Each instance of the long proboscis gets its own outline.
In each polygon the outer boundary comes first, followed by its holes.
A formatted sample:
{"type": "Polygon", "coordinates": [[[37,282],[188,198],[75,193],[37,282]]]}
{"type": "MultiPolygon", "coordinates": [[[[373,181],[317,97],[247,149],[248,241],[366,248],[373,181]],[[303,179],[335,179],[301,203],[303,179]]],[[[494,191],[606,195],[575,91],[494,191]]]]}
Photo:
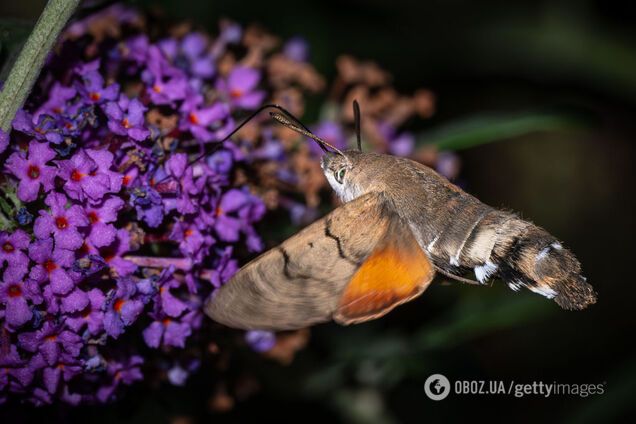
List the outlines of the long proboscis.
{"type": "MultiPolygon", "coordinates": [[[[272,108],[279,110],[284,115],[279,115],[288,117],[287,122],[305,133],[311,138],[316,139],[317,137],[298,119],[292,114],[280,105],[274,104],[266,104],[257,109],[220,141],[216,142],[213,149],[203,153],[189,162],[189,166],[210,155],[222,147],[224,142],[228,140],[245,126],[250,121],[255,118],[258,114],[267,109],[272,108]],[[291,124],[292,120],[296,124],[291,124]]],[[[157,185],[171,178],[171,176],[167,176],[154,184],[157,185]]],[[[325,147],[321,145],[321,147],[325,152],[327,151],[325,147]]],[[[331,146],[329,143],[322,141],[327,145],[331,146]]],[[[333,148],[342,154],[342,153],[334,147],[333,148]]]]}

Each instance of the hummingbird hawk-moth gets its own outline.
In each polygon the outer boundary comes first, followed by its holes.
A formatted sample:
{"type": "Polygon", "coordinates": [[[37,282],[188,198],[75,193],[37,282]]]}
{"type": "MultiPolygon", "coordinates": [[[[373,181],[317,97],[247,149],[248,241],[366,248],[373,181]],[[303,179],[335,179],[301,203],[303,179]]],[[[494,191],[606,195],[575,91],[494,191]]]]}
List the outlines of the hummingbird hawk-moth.
{"type": "Polygon", "coordinates": [[[361,151],[358,105],[354,103],[358,149],[341,151],[313,134],[290,114],[271,113],[282,124],[315,140],[324,151],[321,166],[330,185],[344,203],[335,210],[245,265],[223,286],[214,292],[207,302],[205,312],[215,321],[234,328],[280,330],[296,329],[331,320],[344,324],[364,322],[384,315],[397,306],[422,294],[431,283],[437,271],[459,281],[473,281],[463,277],[471,271],[479,284],[486,284],[490,279],[499,278],[515,291],[523,287],[556,301],[563,309],[582,309],[596,301],[596,293],[581,274],[580,264],[572,253],[545,230],[511,213],[490,207],[451,183],[427,166],[403,157],[361,151]]]}

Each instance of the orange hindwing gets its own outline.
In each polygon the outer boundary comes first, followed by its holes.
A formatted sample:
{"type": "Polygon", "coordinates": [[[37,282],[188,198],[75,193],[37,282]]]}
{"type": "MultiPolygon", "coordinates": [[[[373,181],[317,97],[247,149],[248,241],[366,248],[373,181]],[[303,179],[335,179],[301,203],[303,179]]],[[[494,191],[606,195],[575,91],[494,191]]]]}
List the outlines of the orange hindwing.
{"type": "Polygon", "coordinates": [[[429,259],[424,253],[412,234],[410,230],[401,226],[391,225],[384,241],[379,244],[355,273],[346,288],[340,300],[339,305],[334,317],[339,323],[348,324],[366,321],[384,315],[397,306],[418,296],[427,288],[434,276],[434,269],[429,259]]]}

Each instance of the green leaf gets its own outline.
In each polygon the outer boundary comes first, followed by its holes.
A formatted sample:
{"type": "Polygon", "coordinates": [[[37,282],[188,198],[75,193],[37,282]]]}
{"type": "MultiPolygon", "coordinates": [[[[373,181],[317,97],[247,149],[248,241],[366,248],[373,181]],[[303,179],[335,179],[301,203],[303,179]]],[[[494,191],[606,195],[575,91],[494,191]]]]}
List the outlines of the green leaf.
{"type": "Polygon", "coordinates": [[[558,114],[542,113],[507,114],[491,114],[475,115],[449,123],[435,130],[423,132],[417,138],[417,144],[422,145],[434,145],[440,150],[461,150],[496,141],[513,138],[539,131],[551,131],[582,128],[583,124],[573,117],[558,114]]]}
{"type": "Polygon", "coordinates": [[[0,209],[2,212],[3,213],[9,216],[10,216],[14,213],[13,209],[4,198],[0,197],[0,209]]]}

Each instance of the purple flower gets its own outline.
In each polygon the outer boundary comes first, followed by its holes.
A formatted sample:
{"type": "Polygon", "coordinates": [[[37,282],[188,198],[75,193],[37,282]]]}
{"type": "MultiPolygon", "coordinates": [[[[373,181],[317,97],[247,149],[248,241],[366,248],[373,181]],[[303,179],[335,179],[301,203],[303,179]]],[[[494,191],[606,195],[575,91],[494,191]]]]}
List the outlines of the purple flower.
{"type": "MultiPolygon", "coordinates": [[[[242,190],[234,189],[229,189],[221,198],[215,212],[216,218],[214,225],[215,231],[221,240],[229,242],[235,242],[239,240],[240,232],[243,231],[248,232],[249,223],[256,221],[263,215],[265,211],[262,202],[252,195],[242,190]]],[[[253,239],[254,247],[257,247],[258,241],[253,239]]]]}
{"type": "Polygon", "coordinates": [[[147,35],[139,35],[130,38],[126,40],[121,49],[120,49],[123,57],[134,62],[139,65],[143,65],[145,63],[148,52],[148,49],[150,45],[147,35]]]}
{"type": "Polygon", "coordinates": [[[67,382],[80,373],[83,369],[80,361],[76,358],[63,352],[59,356],[55,364],[49,364],[41,353],[36,354],[31,360],[29,366],[33,369],[37,369],[42,371],[44,385],[47,391],[52,394],[56,392],[61,381],[67,382]]]}
{"type": "Polygon", "coordinates": [[[195,77],[202,78],[209,78],[213,76],[216,70],[213,57],[205,52],[209,43],[207,39],[202,33],[190,33],[183,37],[180,43],[171,38],[163,40],[159,43],[162,52],[178,66],[195,77]]]}
{"type": "Polygon", "coordinates": [[[29,366],[25,360],[21,359],[16,346],[14,345],[6,346],[8,351],[0,353],[0,392],[3,392],[6,388],[17,384],[16,389],[20,389],[25,388],[30,385],[34,377],[34,370],[29,366]]]}
{"type": "Polygon", "coordinates": [[[32,116],[27,112],[21,109],[17,111],[17,112],[12,124],[13,128],[18,131],[22,132],[31,136],[38,140],[45,141],[57,144],[62,142],[63,138],[60,134],[60,130],[57,125],[55,119],[49,115],[41,114],[36,118],[32,116]]]}
{"type": "Polygon", "coordinates": [[[224,175],[228,174],[231,170],[234,163],[234,156],[231,151],[222,149],[207,157],[206,163],[211,170],[218,175],[224,175]]]}
{"type": "Polygon", "coordinates": [[[185,383],[190,373],[179,365],[180,364],[175,364],[167,373],[167,376],[170,383],[176,386],[181,386],[185,385],[185,383]]]}
{"type": "Polygon", "coordinates": [[[58,295],[65,295],[72,291],[75,285],[73,280],[67,271],[73,263],[74,259],[74,253],[70,250],[59,248],[53,249],[53,238],[48,238],[35,241],[29,248],[29,257],[37,264],[31,269],[30,278],[40,283],[50,281],[52,293],[58,295]]]}
{"type": "Polygon", "coordinates": [[[18,336],[18,343],[21,348],[29,352],[37,353],[41,354],[46,364],[53,365],[57,363],[60,357],[63,352],[73,357],[77,357],[83,344],[80,336],[68,330],[65,330],[56,325],[48,321],[43,324],[42,328],[34,332],[23,333],[18,336]]]}
{"type": "Polygon", "coordinates": [[[85,325],[90,333],[90,334],[95,335],[99,334],[103,329],[104,314],[102,308],[105,302],[105,297],[101,290],[94,288],[87,293],[89,301],[89,304],[82,310],[74,315],[67,318],[66,321],[66,325],[75,332],[79,332],[85,325]]]}
{"type": "Polygon", "coordinates": [[[33,313],[28,303],[41,303],[42,299],[38,284],[30,279],[25,281],[11,282],[3,281],[0,285],[0,304],[5,305],[5,318],[6,322],[10,327],[17,328],[31,320],[33,313]]]}
{"type": "MultiPolygon", "coordinates": [[[[161,34],[148,35],[141,16],[122,6],[113,6],[71,26],[62,47],[51,55],[31,96],[15,119],[12,139],[0,130],[0,154],[7,159],[4,175],[18,186],[17,194],[24,204],[9,218],[23,230],[0,234],[0,404],[12,396],[33,404],[103,402],[116,398],[120,388],[142,379],[142,358],[134,354],[141,348],[148,357],[148,368],[175,384],[184,384],[189,374],[198,367],[201,347],[189,339],[203,326],[203,299],[233,276],[245,252],[264,248],[254,224],[264,216],[266,204],[250,190],[276,200],[279,187],[293,188],[299,180],[292,166],[275,167],[296,154],[276,136],[271,122],[256,121],[241,136],[214,146],[235,127],[235,114],[258,107],[270,92],[289,107],[302,101],[302,93],[292,90],[292,81],[280,80],[272,88],[265,76],[268,58],[276,53],[264,50],[262,59],[248,41],[240,46],[243,32],[240,26],[224,22],[218,38],[195,32],[156,40],[161,34]],[[112,24],[112,31],[92,32],[94,25],[112,24]],[[190,163],[204,151],[211,152],[202,160],[190,163]]],[[[292,39],[283,47],[287,62],[307,60],[307,45],[300,39],[292,39]]],[[[248,334],[248,343],[259,350],[267,350],[275,340],[270,333],[248,334]]],[[[288,211],[293,207],[282,200],[279,205],[288,211]]]]}
{"type": "Polygon", "coordinates": [[[378,124],[378,129],[381,135],[383,135],[387,143],[387,149],[391,154],[399,156],[407,156],[411,154],[415,145],[415,139],[413,135],[409,133],[398,133],[395,127],[385,122],[378,124]]]}
{"type": "Polygon", "coordinates": [[[122,179],[122,187],[126,188],[134,186],[139,176],[139,169],[135,166],[133,166],[126,170],[122,179]]]}
{"type": "Polygon", "coordinates": [[[261,76],[258,70],[252,68],[242,67],[239,66],[234,68],[227,77],[227,80],[219,80],[217,88],[227,94],[232,105],[239,108],[246,109],[254,109],[261,105],[265,97],[265,91],[257,90],[256,88],[260,80],[261,76]]]}
{"type": "Polygon", "coordinates": [[[24,252],[27,248],[30,242],[30,236],[22,230],[18,229],[11,234],[4,232],[0,232],[0,269],[6,262],[7,266],[2,278],[6,282],[16,282],[22,279],[28,269],[28,258],[24,252]]]}
{"type": "Polygon", "coordinates": [[[183,348],[185,345],[185,341],[191,334],[191,328],[189,324],[181,322],[177,320],[166,317],[166,318],[156,320],[149,325],[143,332],[143,336],[146,343],[149,347],[158,348],[162,343],[167,346],[171,346],[183,348]]]}
{"type": "Polygon", "coordinates": [[[119,279],[117,283],[117,289],[113,296],[107,300],[105,305],[103,325],[107,334],[114,338],[118,337],[123,333],[124,328],[132,324],[138,317],[141,313],[144,307],[143,302],[137,298],[137,290],[133,281],[128,279],[119,279]]]}
{"type": "Polygon", "coordinates": [[[264,160],[283,161],[285,157],[285,149],[278,140],[267,139],[262,143],[261,143],[260,147],[253,152],[252,157],[256,159],[264,160]]]}
{"type": "Polygon", "coordinates": [[[158,302],[162,311],[169,317],[178,317],[187,309],[187,305],[172,293],[171,289],[179,287],[180,283],[174,279],[168,279],[161,284],[159,290],[158,302]]]}
{"type": "Polygon", "coordinates": [[[309,56],[309,46],[307,42],[304,38],[300,37],[292,37],[284,44],[283,49],[283,54],[290,59],[299,62],[304,62],[308,60],[309,56]]]}
{"type": "Polygon", "coordinates": [[[192,257],[195,261],[200,262],[204,256],[208,254],[209,248],[215,241],[210,235],[202,233],[194,223],[187,223],[183,221],[177,220],[174,224],[170,235],[170,239],[179,243],[179,251],[185,256],[192,257]]]}
{"type": "Polygon", "coordinates": [[[81,289],[77,287],[73,288],[68,294],[62,295],[56,295],[53,291],[52,285],[45,285],[43,296],[45,300],[46,310],[49,314],[53,314],[64,313],[62,314],[72,313],[83,310],[89,304],[89,299],[86,293],[81,289]]]}
{"type": "Polygon", "coordinates": [[[130,193],[130,202],[132,206],[134,206],[137,213],[137,219],[146,222],[150,228],[156,228],[162,223],[164,215],[164,208],[161,195],[153,188],[143,186],[134,188],[130,193]]]}
{"type": "Polygon", "coordinates": [[[68,195],[72,198],[78,200],[85,200],[85,193],[95,200],[98,200],[109,190],[110,182],[107,176],[102,174],[98,175],[96,173],[97,166],[94,160],[84,150],[80,150],[68,160],[56,162],[60,171],[60,176],[65,181],[64,188],[68,195]]]}
{"type": "Polygon", "coordinates": [[[188,88],[188,84],[187,80],[180,70],[173,67],[169,64],[159,48],[155,46],[151,46],[148,50],[147,63],[147,70],[142,74],[142,78],[148,86],[148,91],[152,103],[159,105],[168,105],[185,98],[188,88]]]}
{"type": "Polygon", "coordinates": [[[439,173],[445,177],[450,180],[454,180],[457,176],[459,172],[461,164],[459,158],[456,153],[452,152],[445,151],[439,153],[436,165],[436,169],[439,173]]]}
{"type": "Polygon", "coordinates": [[[264,352],[268,351],[272,349],[276,343],[276,338],[273,332],[268,331],[256,330],[252,330],[245,333],[245,339],[249,346],[254,350],[258,352],[264,352]]]}
{"type": "Polygon", "coordinates": [[[219,35],[219,39],[231,44],[235,44],[240,42],[243,34],[243,30],[240,25],[232,22],[224,22],[221,28],[221,31],[219,35]]]}
{"type": "Polygon", "coordinates": [[[257,252],[263,250],[263,245],[262,240],[254,228],[252,224],[262,219],[266,211],[265,205],[261,199],[251,194],[248,204],[239,211],[238,215],[246,224],[243,229],[246,236],[246,244],[250,252],[257,252]]]}
{"type": "Polygon", "coordinates": [[[180,362],[175,362],[171,368],[167,372],[167,377],[170,383],[176,386],[181,386],[185,385],[187,378],[194,372],[200,368],[201,364],[201,360],[197,358],[188,357],[186,358],[180,358],[180,362]]]}
{"type": "Polygon", "coordinates": [[[398,136],[392,140],[389,145],[389,152],[394,155],[399,156],[409,156],[413,151],[415,144],[415,138],[412,134],[408,133],[403,133],[398,136]]]}
{"type": "Polygon", "coordinates": [[[167,210],[175,209],[182,214],[190,214],[196,212],[198,209],[191,196],[200,192],[203,181],[201,179],[198,184],[194,182],[193,173],[193,168],[188,163],[188,158],[186,154],[182,153],[178,153],[171,156],[166,162],[166,173],[179,183],[179,187],[176,199],[163,199],[167,210]]]}
{"type": "Polygon", "coordinates": [[[75,74],[81,77],[84,75],[88,75],[93,72],[97,72],[100,67],[100,60],[94,60],[89,62],[80,62],[73,70],[75,74]]]}
{"type": "MultiPolygon", "coordinates": [[[[91,114],[82,110],[76,117],[72,117],[62,116],[58,118],[58,123],[60,126],[60,134],[67,139],[74,138],[80,136],[80,132],[83,126],[84,127],[87,120],[87,116],[91,114]]],[[[58,152],[60,152],[60,156],[66,156],[64,150],[70,145],[65,143],[58,146],[58,152]]]]}
{"type": "Polygon", "coordinates": [[[122,185],[123,177],[121,173],[111,170],[112,165],[113,167],[114,156],[111,152],[105,149],[96,150],[94,149],[87,149],[86,151],[95,162],[97,166],[96,174],[100,174],[107,175],[109,179],[109,192],[116,193],[120,191],[122,185]]]}
{"type": "Polygon", "coordinates": [[[227,103],[217,102],[210,106],[202,106],[198,94],[195,100],[186,100],[181,107],[184,116],[179,127],[183,131],[190,131],[195,138],[203,142],[215,141],[223,138],[231,129],[234,124],[230,117],[229,108],[227,103]]]}
{"type": "Polygon", "coordinates": [[[50,393],[46,389],[39,387],[34,387],[32,390],[32,396],[30,400],[36,406],[40,406],[47,405],[52,403],[52,397],[50,393]]]}
{"type": "Polygon", "coordinates": [[[64,188],[68,195],[73,199],[83,201],[86,196],[93,201],[99,201],[108,192],[114,193],[120,191],[123,178],[121,174],[110,170],[113,162],[113,154],[105,150],[84,149],[86,150],[80,150],[68,160],[58,161],[57,164],[60,171],[60,175],[65,181],[64,188]]]}
{"type": "MultiPolygon", "coordinates": [[[[76,406],[80,404],[84,398],[84,396],[80,394],[76,393],[71,393],[68,385],[64,385],[61,391],[60,398],[62,401],[68,403],[69,405],[76,406]]],[[[78,375],[84,370],[82,369],[77,372],[78,375]]]]}
{"type": "Polygon", "coordinates": [[[130,251],[130,234],[124,229],[119,229],[116,232],[114,241],[108,245],[97,249],[93,246],[87,245],[90,253],[95,253],[102,257],[106,265],[119,276],[122,277],[127,276],[135,272],[137,266],[133,263],[123,258],[124,254],[130,251]]]}
{"type": "Polygon", "coordinates": [[[144,113],[146,109],[138,99],[130,99],[125,95],[122,94],[118,102],[111,102],[106,105],[105,112],[109,119],[108,124],[109,129],[115,134],[127,136],[137,141],[143,141],[150,135],[150,131],[144,127],[145,122],[144,113]]]}
{"type": "Polygon", "coordinates": [[[75,97],[77,93],[76,89],[72,87],[66,87],[56,81],[50,89],[48,100],[40,106],[34,114],[34,118],[37,119],[42,115],[58,116],[63,115],[72,115],[74,111],[68,111],[69,101],[75,97]]]}
{"type": "Polygon", "coordinates": [[[234,242],[238,241],[241,229],[243,224],[239,218],[232,215],[247,203],[248,195],[242,191],[237,189],[232,189],[223,194],[215,211],[216,219],[214,226],[217,234],[221,240],[229,242],[234,242]]]}
{"type": "Polygon", "coordinates": [[[83,243],[83,238],[77,227],[84,227],[89,223],[85,214],[80,205],[72,205],[66,209],[67,197],[60,193],[52,192],[46,197],[45,202],[50,208],[50,212],[40,211],[40,216],[35,220],[34,227],[34,233],[38,239],[43,239],[48,238],[52,233],[55,240],[55,247],[58,249],[78,249],[83,243]]]}
{"type": "Polygon", "coordinates": [[[111,223],[116,221],[118,212],[124,207],[124,201],[118,197],[107,196],[99,203],[95,205],[90,205],[86,207],[85,212],[90,224],[87,240],[94,246],[98,248],[106,246],[110,244],[114,241],[116,234],[116,229],[111,223]]]}
{"type": "Polygon", "coordinates": [[[28,155],[17,152],[13,153],[7,160],[6,167],[19,181],[18,192],[17,192],[19,199],[25,202],[30,202],[36,200],[42,186],[45,192],[52,190],[54,186],[54,179],[56,175],[56,169],[45,164],[57,155],[46,143],[40,143],[33,139],[29,144],[28,155]]]}
{"type": "Polygon", "coordinates": [[[144,363],[143,358],[137,355],[134,355],[121,361],[110,361],[107,366],[107,372],[112,378],[110,383],[99,388],[97,392],[97,399],[101,402],[107,402],[112,398],[118,386],[122,384],[126,385],[130,385],[143,379],[143,375],[141,371],[140,366],[144,363]]]}
{"type": "Polygon", "coordinates": [[[233,276],[238,269],[238,261],[232,257],[233,250],[232,246],[228,246],[223,249],[217,249],[216,254],[217,258],[211,271],[206,276],[215,288],[219,288],[233,276]]]}
{"type": "Polygon", "coordinates": [[[100,104],[108,101],[112,101],[116,100],[119,94],[119,86],[116,82],[105,86],[104,79],[97,69],[93,69],[99,67],[99,61],[90,62],[90,67],[79,71],[87,71],[81,75],[82,83],[77,85],[78,92],[79,92],[87,103],[92,104],[100,104]]]}
{"type": "MultiPolygon", "coordinates": [[[[179,53],[179,41],[173,37],[169,37],[158,41],[156,45],[157,45],[165,58],[171,62],[175,62],[179,53]]],[[[187,66],[181,66],[182,69],[187,66]]]]}
{"type": "MultiPolygon", "coordinates": [[[[154,275],[152,277],[146,278],[137,281],[136,287],[140,296],[139,296],[143,303],[146,304],[158,293],[158,289],[156,283],[161,277],[154,275]]],[[[175,270],[171,267],[167,267],[160,273],[162,274],[169,270],[171,274],[175,270]]]]}
{"type": "Polygon", "coordinates": [[[206,38],[203,34],[194,32],[188,34],[184,36],[181,42],[181,49],[185,56],[192,60],[193,60],[203,55],[206,49],[208,42],[206,38]]]}
{"type": "Polygon", "coordinates": [[[215,58],[221,57],[225,52],[228,44],[237,44],[242,40],[243,30],[241,26],[232,22],[225,22],[221,24],[221,30],[219,35],[211,47],[211,55],[215,58]]]}
{"type": "Polygon", "coordinates": [[[197,33],[193,33],[185,36],[182,42],[181,48],[184,54],[188,59],[190,63],[189,68],[190,73],[196,77],[203,78],[210,78],[215,75],[216,69],[213,57],[204,53],[207,46],[207,39],[202,35],[197,33]]]}
{"type": "Polygon", "coordinates": [[[50,393],[55,393],[59,385],[61,379],[65,382],[69,382],[72,378],[81,373],[83,369],[80,362],[76,359],[72,358],[67,355],[62,355],[62,359],[53,367],[47,367],[43,369],[43,377],[45,386],[50,393]]]}

